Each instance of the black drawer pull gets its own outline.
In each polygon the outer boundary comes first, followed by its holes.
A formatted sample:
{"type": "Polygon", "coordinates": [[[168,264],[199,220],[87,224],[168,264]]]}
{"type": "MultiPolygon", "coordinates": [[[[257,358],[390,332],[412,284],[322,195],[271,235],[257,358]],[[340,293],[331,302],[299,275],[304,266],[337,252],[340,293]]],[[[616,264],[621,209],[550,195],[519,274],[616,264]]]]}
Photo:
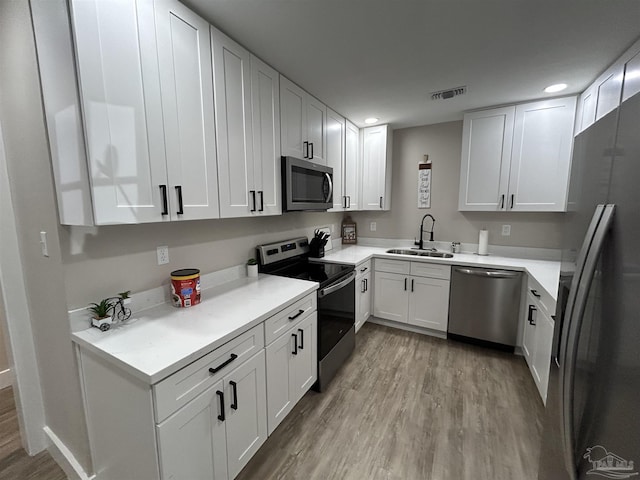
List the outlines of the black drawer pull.
{"type": "Polygon", "coordinates": [[[252,197],[252,203],[253,207],[250,210],[250,212],[255,212],[256,210],[256,194],[255,190],[250,190],[249,192],[252,197]]]}
{"type": "Polygon", "coordinates": [[[299,349],[302,350],[304,349],[304,332],[302,329],[298,329],[298,331],[300,334],[300,342],[299,349]]]}
{"type": "Polygon", "coordinates": [[[366,291],[366,279],[362,279],[361,282],[362,287],[361,289],[361,293],[365,293],[366,291]]]}
{"type": "Polygon", "coordinates": [[[366,271],[367,269],[368,271],[368,267],[365,267],[361,269],[360,270],[361,273],[366,271]]]}
{"type": "Polygon", "coordinates": [[[216,393],[218,396],[220,400],[220,407],[221,413],[217,416],[218,420],[223,421],[225,421],[225,417],[224,398],[224,394],[223,392],[218,390],[216,393]]]}
{"type": "Polygon", "coordinates": [[[288,317],[289,320],[293,320],[297,318],[304,313],[305,310],[300,309],[297,314],[288,317]]]}
{"type": "Polygon", "coordinates": [[[541,295],[536,291],[538,290],[532,289],[530,291],[534,297],[539,298],[541,298],[541,295]]]}
{"type": "Polygon", "coordinates": [[[309,144],[311,151],[310,155],[309,156],[310,159],[313,159],[314,157],[314,151],[313,144],[311,141],[309,144]]]}
{"type": "Polygon", "coordinates": [[[167,186],[165,185],[159,185],[159,186],[161,193],[163,209],[161,213],[162,216],[167,215],[169,214],[168,209],[167,186]]]}
{"type": "Polygon", "coordinates": [[[528,321],[531,325],[535,326],[536,324],[535,319],[533,315],[537,310],[537,308],[533,305],[529,305],[528,308],[528,321]]]}
{"type": "Polygon", "coordinates": [[[307,141],[303,142],[304,158],[308,158],[309,146],[308,148],[309,143],[310,142],[307,141]]]}
{"type": "Polygon", "coordinates": [[[364,279],[365,285],[365,292],[368,291],[368,279],[364,279]]]}
{"type": "Polygon", "coordinates": [[[404,281],[404,291],[408,290],[407,289],[407,278],[405,278],[404,281]]]}
{"type": "Polygon", "coordinates": [[[209,368],[209,372],[213,374],[217,373],[219,371],[232,362],[239,357],[238,356],[238,355],[231,353],[230,358],[217,367],[211,368],[209,368]]]}
{"type": "Polygon", "coordinates": [[[259,212],[263,212],[264,210],[264,193],[263,191],[259,191],[258,193],[260,196],[260,207],[258,210],[259,212]]]}
{"type": "Polygon", "coordinates": [[[183,201],[182,190],[182,186],[175,186],[175,188],[178,198],[178,205],[179,203],[177,214],[181,215],[184,214],[183,201]]]}
{"type": "Polygon", "coordinates": [[[229,381],[230,386],[231,385],[233,392],[233,401],[230,406],[231,409],[237,410],[238,408],[237,386],[237,383],[233,381],[229,381]]]}
{"type": "Polygon", "coordinates": [[[297,335],[293,333],[292,332],[292,336],[294,339],[294,350],[292,353],[293,355],[297,355],[298,353],[298,342],[297,335]]]}
{"type": "Polygon", "coordinates": [[[411,292],[414,292],[414,279],[412,279],[411,282],[411,292]]]}

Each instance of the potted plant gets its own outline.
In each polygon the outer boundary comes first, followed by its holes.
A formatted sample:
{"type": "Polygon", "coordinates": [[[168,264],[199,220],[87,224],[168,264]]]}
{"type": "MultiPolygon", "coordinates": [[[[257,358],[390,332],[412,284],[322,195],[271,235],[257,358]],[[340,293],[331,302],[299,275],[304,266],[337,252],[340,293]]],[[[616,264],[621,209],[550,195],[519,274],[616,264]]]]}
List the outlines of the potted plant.
{"type": "Polygon", "coordinates": [[[251,258],[247,261],[247,276],[251,278],[257,278],[258,276],[258,264],[256,260],[257,259],[251,258]]]}
{"type": "Polygon", "coordinates": [[[131,292],[132,291],[128,290],[127,291],[119,293],[118,294],[120,303],[124,305],[126,305],[130,304],[132,300],[130,296],[131,292]]]}
{"type": "Polygon", "coordinates": [[[88,308],[92,313],[92,326],[98,328],[102,331],[108,331],[113,321],[111,314],[113,307],[112,299],[104,299],[99,303],[92,303],[88,308]]]}

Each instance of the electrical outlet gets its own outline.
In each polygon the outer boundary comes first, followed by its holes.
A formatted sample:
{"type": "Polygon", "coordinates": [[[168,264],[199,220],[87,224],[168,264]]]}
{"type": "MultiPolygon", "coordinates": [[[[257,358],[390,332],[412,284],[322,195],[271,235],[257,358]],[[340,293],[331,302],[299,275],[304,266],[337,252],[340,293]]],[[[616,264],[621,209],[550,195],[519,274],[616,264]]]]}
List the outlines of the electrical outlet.
{"type": "Polygon", "coordinates": [[[376,232],[377,227],[377,223],[375,222],[370,222],[370,231],[374,232],[375,230],[376,232]]]}
{"type": "Polygon", "coordinates": [[[157,247],[157,264],[160,265],[168,264],[169,262],[169,253],[168,246],[161,246],[157,247]]]}
{"type": "Polygon", "coordinates": [[[42,255],[45,257],[49,257],[47,241],[47,234],[45,231],[41,231],[40,234],[40,242],[42,255]]]}
{"type": "Polygon", "coordinates": [[[502,225],[502,236],[510,236],[511,230],[511,225],[502,225]]]}

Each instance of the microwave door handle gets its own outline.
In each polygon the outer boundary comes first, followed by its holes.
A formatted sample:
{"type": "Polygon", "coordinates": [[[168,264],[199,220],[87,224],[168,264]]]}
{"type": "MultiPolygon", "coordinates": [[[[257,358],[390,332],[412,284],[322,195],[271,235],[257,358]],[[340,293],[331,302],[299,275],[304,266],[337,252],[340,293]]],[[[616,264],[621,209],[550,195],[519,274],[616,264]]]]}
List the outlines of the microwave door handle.
{"type": "Polygon", "coordinates": [[[354,271],[348,275],[345,280],[341,281],[338,283],[330,286],[323,289],[318,292],[318,298],[322,298],[344,287],[350,283],[354,279],[356,275],[356,271],[354,271]]]}
{"type": "Polygon", "coordinates": [[[325,202],[329,202],[331,200],[333,192],[333,184],[331,176],[329,173],[325,172],[324,174],[328,182],[329,186],[329,190],[326,200],[325,198],[325,202]]]}

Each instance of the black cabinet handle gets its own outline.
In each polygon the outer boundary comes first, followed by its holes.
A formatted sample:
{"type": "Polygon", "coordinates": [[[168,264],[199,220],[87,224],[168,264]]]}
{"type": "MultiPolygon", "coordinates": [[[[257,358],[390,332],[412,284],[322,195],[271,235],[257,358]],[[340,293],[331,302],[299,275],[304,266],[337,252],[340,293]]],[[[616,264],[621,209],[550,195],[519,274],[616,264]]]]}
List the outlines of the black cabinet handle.
{"type": "Polygon", "coordinates": [[[534,297],[539,298],[541,298],[541,295],[536,291],[538,290],[532,289],[530,291],[534,297]]]}
{"type": "Polygon", "coordinates": [[[309,144],[311,151],[311,153],[309,157],[311,159],[315,158],[314,157],[314,151],[313,144],[311,141],[309,144]]]}
{"type": "Polygon", "coordinates": [[[161,215],[168,215],[168,205],[167,190],[167,186],[165,185],[159,185],[159,186],[161,193],[163,209],[162,210],[161,215]]]}
{"type": "Polygon", "coordinates": [[[533,305],[529,305],[528,308],[528,321],[531,325],[536,326],[535,319],[533,316],[534,312],[538,311],[537,310],[537,308],[533,305]]]}
{"type": "Polygon", "coordinates": [[[253,207],[250,210],[250,212],[255,212],[256,210],[256,199],[255,190],[250,190],[249,193],[251,194],[252,198],[252,203],[253,207]]]}
{"type": "Polygon", "coordinates": [[[500,196],[502,197],[501,198],[500,209],[503,209],[504,208],[504,204],[505,196],[504,194],[500,196]]]}
{"type": "Polygon", "coordinates": [[[350,196],[347,196],[348,202],[347,208],[350,208],[351,206],[350,196]]]}
{"type": "Polygon", "coordinates": [[[234,381],[229,381],[230,386],[231,385],[233,393],[233,401],[230,406],[231,409],[237,410],[238,408],[237,386],[237,383],[234,381]]]}
{"type": "Polygon", "coordinates": [[[292,353],[293,355],[297,355],[298,353],[298,346],[297,335],[294,333],[292,333],[292,337],[294,338],[294,350],[292,353]]]}
{"type": "Polygon", "coordinates": [[[362,279],[361,283],[362,287],[361,289],[361,293],[365,293],[366,291],[366,282],[365,284],[366,280],[364,279],[362,279]]]}
{"type": "Polygon", "coordinates": [[[220,409],[221,413],[219,414],[217,418],[221,421],[225,421],[225,415],[224,398],[224,394],[223,392],[218,390],[216,393],[218,396],[220,400],[220,409]]]}
{"type": "Polygon", "coordinates": [[[303,143],[304,158],[309,158],[308,156],[309,146],[308,148],[309,142],[305,141],[303,143]]]}
{"type": "Polygon", "coordinates": [[[405,278],[404,281],[404,289],[406,292],[407,288],[407,278],[405,278]]]}
{"type": "Polygon", "coordinates": [[[182,214],[184,213],[183,206],[182,187],[180,186],[175,186],[175,188],[178,198],[178,202],[179,206],[178,209],[177,214],[182,214]]]}
{"type": "Polygon", "coordinates": [[[238,358],[238,355],[231,353],[230,358],[217,367],[211,368],[209,368],[209,372],[213,374],[217,373],[219,371],[232,362],[237,358],[238,358]]]}
{"type": "Polygon", "coordinates": [[[298,329],[298,331],[300,334],[300,342],[299,349],[302,350],[304,349],[304,332],[302,329],[298,329]]]}
{"type": "Polygon", "coordinates": [[[360,270],[361,273],[366,271],[368,268],[369,267],[364,267],[361,269],[360,270]]]}
{"type": "Polygon", "coordinates": [[[513,209],[514,203],[514,199],[515,195],[513,194],[511,194],[510,209],[513,209]]]}
{"type": "Polygon", "coordinates": [[[259,191],[260,199],[260,207],[258,211],[262,212],[263,210],[264,212],[264,193],[263,191],[259,191]]]}
{"type": "Polygon", "coordinates": [[[379,205],[382,210],[383,207],[383,198],[381,195],[380,198],[379,205]]]}
{"type": "Polygon", "coordinates": [[[412,279],[411,282],[411,292],[414,292],[414,279],[412,279]]]}
{"type": "Polygon", "coordinates": [[[343,200],[342,205],[343,208],[347,208],[347,197],[345,196],[343,196],[343,200]]]}
{"type": "Polygon", "coordinates": [[[291,316],[288,317],[289,320],[293,320],[297,318],[304,313],[305,310],[301,309],[295,315],[291,316]]]}
{"type": "Polygon", "coordinates": [[[368,291],[368,279],[363,280],[365,281],[365,292],[368,291]]]}

